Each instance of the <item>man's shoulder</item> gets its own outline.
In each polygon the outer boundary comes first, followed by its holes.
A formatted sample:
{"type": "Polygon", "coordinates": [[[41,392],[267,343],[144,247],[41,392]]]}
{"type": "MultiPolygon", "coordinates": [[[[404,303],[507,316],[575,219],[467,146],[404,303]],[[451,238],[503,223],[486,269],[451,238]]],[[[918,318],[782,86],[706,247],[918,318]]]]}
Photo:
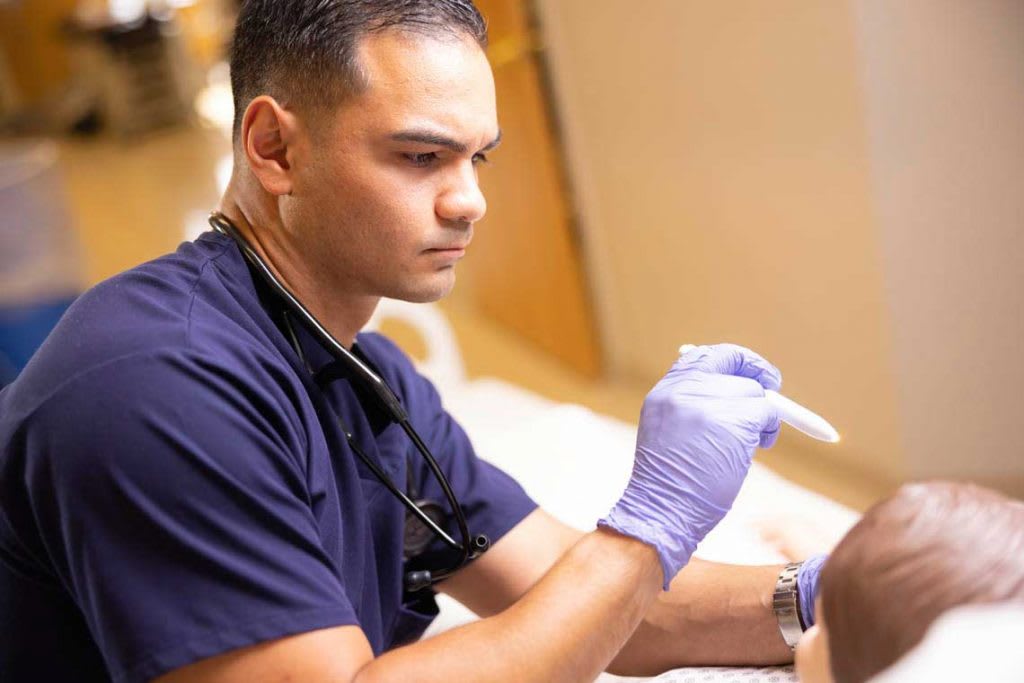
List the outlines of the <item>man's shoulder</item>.
{"type": "Polygon", "coordinates": [[[208,266],[216,258],[216,252],[195,243],[185,243],[176,251],[117,274],[87,290],[69,307],[40,350],[40,355],[46,363],[59,363],[65,355],[71,355],[79,367],[100,363],[111,357],[160,344],[184,343],[195,298],[202,291],[200,285],[204,279],[209,279],[208,266]]]}
{"type": "Polygon", "coordinates": [[[100,424],[115,425],[120,421],[163,412],[184,418],[200,406],[214,403],[233,404],[235,410],[282,413],[293,412],[300,383],[285,363],[256,346],[244,350],[193,348],[178,344],[165,344],[146,349],[133,349],[59,377],[28,374],[19,378],[0,394],[0,440],[8,432],[28,427],[47,430],[59,429],[70,421],[95,426],[100,424]]]}
{"type": "Polygon", "coordinates": [[[116,392],[127,400],[161,392],[162,378],[191,376],[201,383],[199,368],[236,383],[265,382],[267,373],[287,374],[285,363],[268,336],[269,319],[261,321],[254,293],[248,310],[243,295],[233,291],[214,266],[219,250],[208,245],[186,244],[173,253],[116,275],[87,291],[72,305],[20,376],[5,393],[6,407],[28,412],[59,392],[116,392]],[[128,379],[142,372],[154,384],[132,385],[128,379]]]}
{"type": "Polygon", "coordinates": [[[110,482],[115,478],[151,492],[169,472],[177,471],[182,456],[208,459],[212,463],[240,475],[274,463],[298,472],[309,445],[309,432],[315,416],[301,396],[302,384],[269,361],[244,368],[219,356],[172,345],[122,355],[71,376],[54,386],[16,382],[0,393],[0,483],[8,474],[26,466],[50,470],[59,482],[110,482]],[[264,458],[252,460],[257,449],[264,458]]]}

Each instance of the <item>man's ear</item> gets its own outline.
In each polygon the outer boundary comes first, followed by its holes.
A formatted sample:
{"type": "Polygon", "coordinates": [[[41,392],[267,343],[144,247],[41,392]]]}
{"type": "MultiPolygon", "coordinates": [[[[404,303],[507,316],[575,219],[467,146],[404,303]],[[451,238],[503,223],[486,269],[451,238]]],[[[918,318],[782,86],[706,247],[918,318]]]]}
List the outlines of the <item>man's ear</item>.
{"type": "Polygon", "coordinates": [[[263,95],[254,99],[249,103],[242,121],[241,143],[245,157],[252,172],[267,192],[276,196],[286,195],[292,193],[293,183],[290,159],[294,153],[299,131],[299,124],[295,115],[284,108],[272,97],[263,95]]]}

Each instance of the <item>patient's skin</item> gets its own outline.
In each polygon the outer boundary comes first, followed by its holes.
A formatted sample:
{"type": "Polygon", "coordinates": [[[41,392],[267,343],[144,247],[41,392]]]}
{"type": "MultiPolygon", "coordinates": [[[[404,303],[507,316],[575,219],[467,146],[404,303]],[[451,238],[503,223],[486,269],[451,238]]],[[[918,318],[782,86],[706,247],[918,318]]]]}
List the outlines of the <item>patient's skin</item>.
{"type": "Polygon", "coordinates": [[[834,683],[831,672],[827,628],[820,597],[816,601],[815,614],[819,616],[817,623],[805,632],[796,647],[795,660],[797,670],[801,683],[834,683]]]}

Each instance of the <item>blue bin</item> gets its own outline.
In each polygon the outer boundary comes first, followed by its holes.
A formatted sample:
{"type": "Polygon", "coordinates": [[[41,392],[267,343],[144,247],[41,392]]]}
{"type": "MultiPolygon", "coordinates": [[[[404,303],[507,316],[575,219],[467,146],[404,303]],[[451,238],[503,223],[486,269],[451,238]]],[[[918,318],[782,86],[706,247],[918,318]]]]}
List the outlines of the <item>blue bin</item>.
{"type": "Polygon", "coordinates": [[[80,254],[67,195],[58,162],[59,156],[56,144],[47,140],[20,140],[0,143],[0,386],[6,385],[22,370],[76,296],[81,286],[80,254]]]}
{"type": "Polygon", "coordinates": [[[10,383],[25,366],[33,354],[42,343],[71,303],[75,300],[76,296],[68,296],[57,299],[24,305],[0,307],[0,386],[10,383]]]}

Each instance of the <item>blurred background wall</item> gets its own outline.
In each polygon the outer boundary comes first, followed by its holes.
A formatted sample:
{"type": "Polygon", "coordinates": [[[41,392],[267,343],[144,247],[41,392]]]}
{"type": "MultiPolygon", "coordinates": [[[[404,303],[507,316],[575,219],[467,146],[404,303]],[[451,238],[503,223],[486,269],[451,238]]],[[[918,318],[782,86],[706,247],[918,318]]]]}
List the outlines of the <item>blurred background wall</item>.
{"type": "MultiPolygon", "coordinates": [[[[963,475],[1024,492],[1024,402],[1017,391],[1024,376],[1024,236],[1024,4],[1013,0],[856,1],[698,2],[671,0],[541,0],[538,4],[586,239],[585,243],[609,365],[614,371],[656,378],[676,344],[684,340],[736,340],[760,350],[785,370],[787,391],[835,420],[845,440],[823,455],[893,478],[963,475]]],[[[816,447],[801,440],[789,448],[816,447]]]]}
{"type": "MultiPolygon", "coordinates": [[[[784,369],[787,394],[829,417],[844,435],[841,444],[830,448],[785,431],[777,448],[759,457],[792,478],[858,506],[903,479],[942,475],[976,479],[1024,496],[1024,353],[1024,192],[1024,4],[1017,0],[786,0],[715,3],[698,0],[479,0],[491,28],[490,50],[505,141],[481,176],[490,207],[445,308],[460,334],[471,372],[501,376],[543,393],[635,421],[645,391],[662,375],[681,343],[729,340],[756,348],[784,369]]],[[[55,164],[42,175],[67,211],[61,231],[81,243],[80,288],[169,250],[200,231],[230,170],[230,103],[223,57],[237,4],[232,0],[136,1],[0,0],[0,151],[7,162],[41,137],[56,145],[55,164]]],[[[6,234],[39,235],[38,215],[8,204],[6,234]]],[[[0,328],[10,286],[0,254],[0,328]]],[[[10,180],[8,196],[26,196],[10,180]]]]}
{"type": "MultiPolygon", "coordinates": [[[[573,172],[577,182],[609,364],[615,371],[653,378],[663,370],[682,341],[734,341],[756,349],[784,370],[787,393],[833,419],[845,440],[830,451],[890,477],[902,474],[883,272],[872,210],[866,128],[851,7],[840,2],[708,2],[555,0],[540,3],[573,172]]],[[[821,450],[815,442],[794,438],[789,447],[821,450]]]]}
{"type": "Polygon", "coordinates": [[[863,0],[855,3],[860,66],[868,124],[874,218],[886,283],[886,301],[891,317],[892,354],[908,476],[968,476],[1024,494],[1024,401],[1018,388],[1024,384],[1024,30],[1024,3],[1012,0],[987,0],[965,3],[948,0],[914,0],[897,3],[863,0]]]}

